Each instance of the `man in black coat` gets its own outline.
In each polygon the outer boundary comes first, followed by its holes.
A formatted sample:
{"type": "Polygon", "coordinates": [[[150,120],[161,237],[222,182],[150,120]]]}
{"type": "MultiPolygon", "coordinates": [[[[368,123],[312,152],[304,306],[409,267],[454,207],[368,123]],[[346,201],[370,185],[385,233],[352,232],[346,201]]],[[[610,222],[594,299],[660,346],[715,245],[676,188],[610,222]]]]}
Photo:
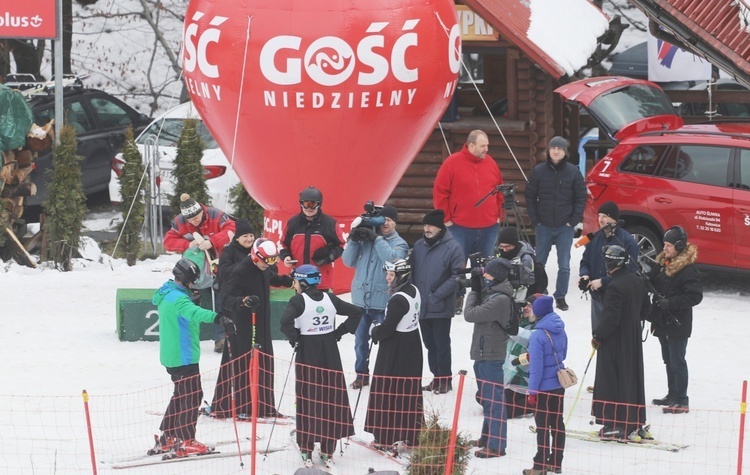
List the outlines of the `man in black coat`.
{"type": "Polygon", "coordinates": [[[271,337],[270,286],[291,287],[292,283],[291,277],[277,275],[272,267],[278,259],[278,252],[275,244],[268,239],[260,238],[254,242],[250,255],[235,265],[230,277],[227,281],[222,281],[223,309],[233,321],[237,329],[236,335],[231,336],[222,360],[222,365],[211,407],[213,415],[217,417],[231,417],[230,392],[232,381],[234,385],[237,416],[251,416],[250,386],[248,381],[250,352],[256,342],[260,347],[260,371],[258,417],[273,417],[277,415],[273,390],[274,386],[273,346],[271,337]],[[231,370],[228,364],[233,358],[235,363],[231,370]],[[235,380],[231,381],[233,375],[235,380]]]}
{"type": "Polygon", "coordinates": [[[570,257],[574,234],[574,227],[582,220],[587,194],[583,177],[576,166],[568,162],[568,143],[563,137],[555,136],[550,140],[548,148],[548,158],[545,163],[540,163],[533,168],[525,191],[527,210],[536,232],[536,257],[545,267],[551,247],[555,244],[558,261],[558,270],[554,296],[558,308],[564,311],[569,309],[565,299],[568,289],[570,274],[570,257]]]}
{"type": "Polygon", "coordinates": [[[625,439],[635,431],[643,438],[650,437],[643,428],[646,419],[645,402],[645,390],[641,333],[641,316],[647,314],[649,303],[645,285],[641,278],[625,269],[630,258],[626,250],[618,245],[607,246],[604,254],[608,273],[612,278],[604,297],[602,318],[599,324],[593,331],[592,346],[598,350],[596,369],[596,383],[593,395],[592,415],[596,417],[596,423],[604,425],[599,434],[604,439],[625,439]]]}
{"type": "Polygon", "coordinates": [[[667,370],[668,395],[662,398],[652,400],[653,404],[664,406],[663,412],[673,414],[687,413],[689,409],[689,399],[687,395],[688,379],[688,366],[685,358],[687,343],[692,331],[692,308],[702,301],[703,293],[698,271],[694,264],[697,258],[697,247],[687,242],[687,234],[681,226],[674,226],[666,231],[663,238],[664,250],[655,258],[658,266],[648,275],[657,292],[651,316],[653,334],[658,337],[661,347],[663,360],[667,370]]]}

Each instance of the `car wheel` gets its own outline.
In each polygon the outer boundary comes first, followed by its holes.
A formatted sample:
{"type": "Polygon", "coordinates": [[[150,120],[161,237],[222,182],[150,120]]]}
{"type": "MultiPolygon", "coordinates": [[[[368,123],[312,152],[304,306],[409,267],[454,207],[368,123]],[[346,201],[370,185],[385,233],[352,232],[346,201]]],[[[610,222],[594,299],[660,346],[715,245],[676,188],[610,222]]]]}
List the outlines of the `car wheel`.
{"type": "Polygon", "coordinates": [[[639,255],[638,259],[641,264],[645,264],[652,268],[655,263],[655,259],[662,249],[662,242],[651,229],[640,225],[634,225],[632,226],[625,226],[625,228],[633,237],[638,245],[639,251],[639,255]]]}

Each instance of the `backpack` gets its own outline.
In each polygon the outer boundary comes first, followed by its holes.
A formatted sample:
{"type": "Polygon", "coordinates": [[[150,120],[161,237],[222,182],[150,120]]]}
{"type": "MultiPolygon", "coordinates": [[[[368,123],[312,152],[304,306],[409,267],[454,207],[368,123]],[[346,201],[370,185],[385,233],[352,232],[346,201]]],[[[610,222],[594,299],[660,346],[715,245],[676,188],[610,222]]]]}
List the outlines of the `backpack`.
{"type": "Polygon", "coordinates": [[[511,305],[511,314],[510,319],[504,330],[506,334],[514,336],[518,334],[519,330],[520,322],[523,317],[523,308],[518,301],[511,297],[510,299],[511,305]]]}

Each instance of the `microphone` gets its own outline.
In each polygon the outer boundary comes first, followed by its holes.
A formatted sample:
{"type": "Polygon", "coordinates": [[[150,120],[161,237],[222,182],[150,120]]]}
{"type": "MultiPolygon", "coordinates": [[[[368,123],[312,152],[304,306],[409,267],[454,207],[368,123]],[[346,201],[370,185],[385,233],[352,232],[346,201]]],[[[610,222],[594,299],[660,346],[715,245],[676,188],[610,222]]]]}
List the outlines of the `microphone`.
{"type": "Polygon", "coordinates": [[[587,233],[586,235],[581,237],[578,241],[575,242],[574,247],[578,248],[587,244],[594,238],[594,234],[592,233],[587,233]]]}
{"type": "Polygon", "coordinates": [[[529,364],[529,353],[523,353],[516,358],[511,361],[511,365],[514,366],[522,365],[524,366],[529,364]]]}

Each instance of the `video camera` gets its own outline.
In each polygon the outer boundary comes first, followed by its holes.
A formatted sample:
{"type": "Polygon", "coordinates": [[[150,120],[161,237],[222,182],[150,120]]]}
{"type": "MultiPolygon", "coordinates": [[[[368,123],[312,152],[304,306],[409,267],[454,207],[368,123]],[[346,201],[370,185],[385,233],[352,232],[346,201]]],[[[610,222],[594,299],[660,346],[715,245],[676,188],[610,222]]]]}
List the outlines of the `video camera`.
{"type": "Polygon", "coordinates": [[[368,229],[371,229],[376,232],[378,231],[379,227],[385,224],[385,217],[380,214],[382,210],[383,206],[375,205],[373,201],[368,201],[364,206],[365,213],[356,218],[352,223],[351,238],[355,241],[367,240],[369,235],[368,229]]]}
{"type": "MultiPolygon", "coordinates": [[[[466,269],[461,269],[453,273],[463,275],[471,274],[472,277],[477,276],[481,277],[484,273],[484,266],[490,258],[483,257],[480,252],[477,252],[469,255],[470,267],[466,269]]],[[[458,288],[459,290],[471,287],[471,278],[463,278],[457,280],[458,288]]]]}

